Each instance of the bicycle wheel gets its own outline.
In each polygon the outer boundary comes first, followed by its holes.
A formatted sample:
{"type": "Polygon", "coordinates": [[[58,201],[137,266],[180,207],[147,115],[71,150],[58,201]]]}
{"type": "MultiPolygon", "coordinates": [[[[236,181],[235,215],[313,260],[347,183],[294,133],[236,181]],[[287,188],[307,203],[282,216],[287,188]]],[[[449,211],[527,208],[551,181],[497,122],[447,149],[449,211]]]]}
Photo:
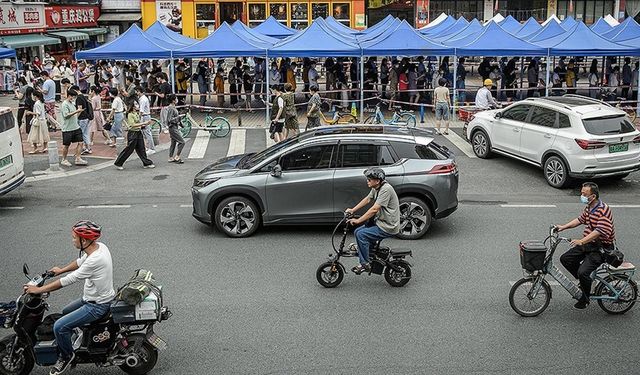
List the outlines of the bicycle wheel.
{"type": "Polygon", "coordinates": [[[342,282],[344,275],[344,270],[341,264],[337,262],[336,263],[330,262],[325,262],[319,266],[316,272],[316,276],[317,280],[323,287],[328,288],[333,288],[337,286],[342,282]]]}
{"type": "Polygon", "coordinates": [[[180,132],[183,138],[187,138],[191,132],[192,126],[191,121],[189,121],[189,119],[185,117],[183,117],[183,119],[181,121],[182,127],[180,128],[180,132]]]}
{"type": "Polygon", "coordinates": [[[364,120],[364,124],[375,124],[376,122],[376,117],[372,115],[370,116],[369,116],[364,120]]]}
{"type": "Polygon", "coordinates": [[[154,118],[151,118],[150,121],[150,125],[151,129],[159,129],[159,131],[162,127],[162,126],[159,120],[154,118]]]}
{"type": "Polygon", "coordinates": [[[353,124],[357,123],[357,121],[356,117],[350,114],[341,114],[338,119],[337,122],[337,124],[353,124]]]}
{"type": "Polygon", "coordinates": [[[416,122],[416,118],[413,114],[406,112],[404,112],[400,114],[398,122],[403,124],[403,126],[411,127],[412,128],[416,126],[417,120],[416,122]]]}
{"type": "Polygon", "coordinates": [[[523,278],[517,281],[510,290],[509,297],[509,302],[511,307],[515,312],[524,317],[533,317],[542,313],[549,305],[551,297],[551,289],[547,281],[543,280],[535,292],[535,296],[532,298],[528,295],[532,292],[535,285],[536,278],[530,277],[532,278],[523,278]]]}
{"type": "MultiPolygon", "coordinates": [[[[606,276],[605,281],[612,285],[617,290],[621,290],[620,298],[618,300],[608,299],[598,299],[597,301],[600,308],[609,314],[616,315],[624,314],[632,308],[636,301],[638,292],[636,282],[632,280],[627,281],[626,277],[618,276],[606,276]]],[[[594,292],[594,296],[611,296],[616,294],[601,281],[597,286],[594,292]]]]}
{"type": "Polygon", "coordinates": [[[230,133],[231,129],[228,120],[222,117],[217,117],[212,119],[205,124],[205,127],[210,128],[215,128],[212,132],[215,137],[226,137],[230,133]]]}

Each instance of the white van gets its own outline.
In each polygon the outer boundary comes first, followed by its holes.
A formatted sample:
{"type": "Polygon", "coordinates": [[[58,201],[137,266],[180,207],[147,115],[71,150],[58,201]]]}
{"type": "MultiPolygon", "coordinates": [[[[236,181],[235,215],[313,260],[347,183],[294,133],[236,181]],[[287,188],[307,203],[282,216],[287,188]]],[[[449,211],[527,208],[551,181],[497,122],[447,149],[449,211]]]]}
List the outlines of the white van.
{"type": "Polygon", "coordinates": [[[24,160],[20,133],[14,117],[10,108],[6,107],[0,107],[0,195],[3,195],[13,190],[21,185],[25,181],[24,164],[24,160]]]}

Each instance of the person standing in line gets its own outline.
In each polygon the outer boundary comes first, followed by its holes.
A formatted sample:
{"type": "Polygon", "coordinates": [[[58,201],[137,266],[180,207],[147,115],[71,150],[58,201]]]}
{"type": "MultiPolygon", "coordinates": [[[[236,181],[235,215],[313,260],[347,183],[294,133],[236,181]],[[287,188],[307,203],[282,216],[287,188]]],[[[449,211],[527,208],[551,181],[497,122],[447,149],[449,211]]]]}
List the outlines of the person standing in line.
{"type": "Polygon", "coordinates": [[[134,83],[134,79],[133,77],[128,75],[125,79],[126,83],[126,90],[121,88],[120,92],[120,96],[122,97],[125,104],[127,106],[132,103],[136,101],[136,94],[135,90],[136,86],[134,83]]]}
{"type": "Polygon", "coordinates": [[[623,66],[622,71],[622,84],[621,97],[625,100],[628,98],[629,88],[631,86],[633,73],[630,65],[630,61],[631,61],[629,57],[625,57],[623,66]]]}
{"type": "Polygon", "coordinates": [[[55,131],[61,128],[56,119],[55,107],[56,103],[56,85],[54,81],[50,78],[49,74],[44,70],[40,73],[44,80],[41,87],[41,91],[43,94],[45,109],[47,114],[48,126],[50,130],[55,131]]]}
{"type": "Polygon", "coordinates": [[[310,63],[308,74],[308,79],[309,87],[313,86],[314,85],[317,87],[319,87],[318,81],[319,75],[316,68],[317,62],[313,59],[310,63]]]}
{"type": "Polygon", "coordinates": [[[111,76],[112,74],[111,83],[111,87],[119,90],[123,88],[124,81],[122,78],[122,63],[121,61],[117,61],[115,65],[111,70],[111,76]]]}
{"type": "Polygon", "coordinates": [[[636,62],[635,64],[635,68],[632,73],[632,79],[631,83],[632,91],[632,98],[633,100],[637,100],[638,96],[638,84],[639,70],[640,62],[636,62]]]}
{"type": "Polygon", "coordinates": [[[576,76],[574,68],[574,65],[571,61],[568,65],[568,68],[565,74],[565,80],[568,94],[575,94],[576,92],[576,76]]]}
{"type": "Polygon", "coordinates": [[[252,97],[253,83],[253,78],[250,72],[250,68],[247,64],[243,69],[244,69],[242,77],[243,87],[245,94],[245,107],[249,112],[253,112],[251,104],[252,97]]]}
{"type": "Polygon", "coordinates": [[[280,87],[277,85],[272,88],[274,99],[273,97],[272,110],[273,118],[271,124],[270,131],[275,142],[278,143],[284,140],[284,136],[285,114],[285,104],[280,87]]]}
{"type": "Polygon", "coordinates": [[[265,73],[266,67],[264,58],[255,58],[254,77],[254,87],[253,91],[255,100],[263,100],[264,92],[264,87],[265,73]]]}
{"type": "Polygon", "coordinates": [[[599,94],[598,90],[599,80],[599,74],[598,70],[597,59],[593,59],[590,68],[588,77],[589,87],[589,96],[592,98],[597,98],[599,94]]]}
{"type": "Polygon", "coordinates": [[[225,90],[224,83],[224,77],[222,68],[218,68],[214,80],[214,84],[215,90],[217,94],[218,106],[219,107],[217,113],[223,113],[223,110],[225,101],[224,88],[225,90]]]}
{"type": "Polygon", "coordinates": [[[89,101],[80,91],[78,85],[73,85],[75,86],[71,86],[69,90],[74,90],[77,94],[76,102],[75,103],[78,108],[82,108],[83,110],[78,117],[78,124],[82,132],[84,145],[81,154],[84,155],[88,154],[92,154],[91,143],[91,128],[89,123],[93,116],[93,110],[92,106],[89,101]]]}
{"type": "Polygon", "coordinates": [[[420,97],[418,90],[418,82],[416,68],[415,64],[409,64],[408,69],[407,78],[408,82],[409,102],[413,104],[417,105],[420,97]]]}
{"type": "Polygon", "coordinates": [[[286,65],[286,83],[289,83],[292,87],[292,92],[296,93],[295,92],[297,87],[296,82],[296,78],[295,74],[296,64],[292,62],[292,63],[286,65]]]}
{"type": "Polygon", "coordinates": [[[272,62],[271,67],[269,72],[270,76],[270,80],[269,85],[270,83],[271,88],[276,87],[278,87],[280,92],[281,90],[280,86],[281,82],[281,77],[276,61],[272,62]]]}
{"type": "Polygon", "coordinates": [[[165,123],[162,125],[168,128],[171,140],[169,152],[169,163],[183,164],[184,162],[181,158],[181,153],[185,144],[185,142],[179,130],[181,116],[175,106],[177,102],[175,95],[170,94],[166,97],[170,104],[166,107],[166,114],[164,119],[165,123]]]}
{"type": "MultiPolygon", "coordinates": [[[[619,76],[620,70],[619,66],[614,66],[611,73],[608,78],[609,93],[614,101],[617,96],[617,92],[619,85],[619,76]]],[[[604,100],[609,100],[609,98],[608,98],[604,100]]]]}
{"type": "MultiPolygon", "coordinates": [[[[208,90],[208,69],[206,61],[200,60],[197,66],[196,78],[198,86],[199,98],[199,106],[203,107],[206,105],[208,90]]],[[[200,112],[204,111],[204,108],[201,107],[200,112]]],[[[141,113],[145,114],[141,109],[141,113]]]]}
{"type": "Polygon", "coordinates": [[[112,122],[110,133],[111,135],[112,143],[109,145],[112,147],[116,147],[116,138],[123,136],[123,131],[122,127],[125,119],[125,105],[123,101],[119,95],[118,89],[114,87],[115,88],[111,88],[110,93],[113,98],[111,106],[111,111],[109,117],[107,121],[112,122]]]}
{"type": "Polygon", "coordinates": [[[46,115],[42,92],[31,90],[32,95],[32,99],[35,103],[32,110],[27,109],[25,112],[28,116],[33,118],[33,123],[29,123],[27,142],[32,145],[32,150],[27,153],[34,154],[39,152],[43,153],[47,152],[47,144],[50,139],[47,127],[46,115]],[[42,148],[40,151],[37,147],[42,144],[42,148]]]}
{"type": "Polygon", "coordinates": [[[404,103],[408,101],[408,92],[409,84],[407,72],[403,70],[402,69],[400,73],[398,76],[398,90],[401,103],[402,102],[401,106],[404,108],[405,104],[404,103]]]}
{"type": "Polygon", "coordinates": [[[439,85],[434,91],[435,110],[436,124],[436,133],[440,135],[441,123],[443,119],[445,122],[445,126],[444,135],[448,135],[449,125],[450,127],[449,118],[449,113],[451,105],[450,98],[450,94],[449,90],[446,86],[447,80],[441,77],[438,83],[439,85]]]}
{"type": "Polygon", "coordinates": [[[307,116],[308,121],[305,130],[306,130],[321,126],[320,118],[319,115],[321,103],[321,99],[318,93],[318,86],[310,86],[309,88],[311,95],[311,97],[308,103],[307,116]]]}
{"type": "Polygon", "coordinates": [[[81,157],[81,145],[83,142],[83,136],[82,131],[78,123],[78,115],[84,111],[84,107],[76,108],[74,102],[77,96],[77,92],[74,90],[68,90],[67,97],[61,105],[62,129],[63,148],[61,165],[70,167],[71,163],[67,159],[69,148],[72,143],[76,143],[75,156],[75,166],[88,165],[87,161],[83,160],[81,157]]]}
{"type": "Polygon", "coordinates": [[[104,128],[105,121],[104,116],[102,110],[102,101],[100,95],[100,89],[96,86],[92,86],[89,91],[91,103],[93,108],[93,120],[89,123],[92,129],[91,138],[92,145],[94,141],[94,136],[95,132],[101,133],[105,139],[105,145],[111,145],[111,140],[109,134],[104,128]]]}
{"type": "Polygon", "coordinates": [[[464,65],[466,61],[464,57],[460,57],[458,63],[456,70],[456,90],[458,90],[458,101],[463,104],[460,105],[465,105],[466,101],[466,78],[467,72],[464,65]]]}
{"type": "Polygon", "coordinates": [[[536,69],[536,63],[535,59],[531,59],[527,69],[527,77],[528,85],[529,89],[527,93],[527,97],[533,97],[536,90],[538,77],[536,69]]]}
{"type": "Polygon", "coordinates": [[[383,99],[387,99],[388,97],[386,92],[387,86],[389,83],[389,66],[388,59],[384,57],[381,61],[380,69],[381,97],[383,99]]]}
{"type": "Polygon", "coordinates": [[[184,105],[186,101],[186,97],[188,89],[189,76],[187,73],[188,67],[184,61],[180,61],[176,66],[175,79],[175,83],[178,101],[179,105],[184,105]]]}
{"type": "MultiPolygon", "coordinates": [[[[303,90],[304,94],[305,92],[305,97],[310,97],[306,94],[310,91],[310,88],[308,72],[310,68],[311,61],[309,57],[305,57],[303,58],[302,67],[302,72],[303,90]]],[[[326,64],[327,62],[325,60],[325,67],[326,69],[326,64]]],[[[328,79],[328,74],[327,76],[327,81],[328,79]]]]}
{"type": "Polygon", "coordinates": [[[398,60],[392,60],[392,66],[389,71],[389,86],[388,90],[389,98],[389,106],[387,110],[392,111],[397,95],[398,91],[399,81],[399,73],[398,75],[399,64],[398,60]]]}
{"type": "MultiPolygon", "coordinates": [[[[26,80],[24,76],[20,76],[17,81],[18,87],[15,88],[14,93],[18,100],[18,104],[17,121],[18,127],[22,127],[22,120],[23,120],[26,108],[25,105],[26,96],[26,92],[29,87],[26,80]]],[[[28,134],[28,130],[24,133],[28,134]]]]}
{"type": "Polygon", "coordinates": [[[241,82],[242,70],[241,72],[242,61],[237,60],[235,64],[229,72],[228,76],[228,80],[230,88],[230,103],[233,108],[236,105],[239,99],[237,94],[241,91],[241,82]],[[240,85],[237,83],[240,82],[240,85]]]}
{"type": "Polygon", "coordinates": [[[152,161],[146,155],[142,129],[149,125],[149,121],[146,122],[142,121],[138,110],[134,102],[133,102],[128,105],[127,112],[127,121],[128,125],[127,138],[127,145],[120,153],[114,163],[116,169],[120,170],[124,169],[123,165],[130,156],[135,151],[143,164],[143,168],[156,168],[152,161]]]}
{"type": "Polygon", "coordinates": [[[148,155],[154,154],[156,151],[150,124],[151,122],[150,107],[150,103],[149,98],[145,95],[144,90],[141,86],[136,86],[135,90],[138,97],[138,102],[140,118],[140,122],[144,124],[141,128],[143,138],[146,143],[147,148],[145,152],[148,155]]]}
{"type": "Polygon", "coordinates": [[[292,85],[289,83],[284,84],[285,92],[282,96],[284,101],[285,129],[285,138],[291,138],[299,133],[299,124],[297,118],[297,111],[295,105],[295,94],[293,91],[292,85]]]}

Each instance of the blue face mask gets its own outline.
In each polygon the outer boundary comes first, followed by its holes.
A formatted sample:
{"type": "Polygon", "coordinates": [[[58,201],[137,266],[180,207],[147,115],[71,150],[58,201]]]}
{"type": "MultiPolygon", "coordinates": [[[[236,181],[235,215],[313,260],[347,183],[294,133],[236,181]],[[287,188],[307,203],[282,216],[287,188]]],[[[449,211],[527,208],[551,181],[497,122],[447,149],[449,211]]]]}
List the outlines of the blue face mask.
{"type": "Polygon", "coordinates": [[[589,200],[587,196],[581,195],[580,198],[580,202],[584,204],[588,204],[589,202],[589,200]]]}

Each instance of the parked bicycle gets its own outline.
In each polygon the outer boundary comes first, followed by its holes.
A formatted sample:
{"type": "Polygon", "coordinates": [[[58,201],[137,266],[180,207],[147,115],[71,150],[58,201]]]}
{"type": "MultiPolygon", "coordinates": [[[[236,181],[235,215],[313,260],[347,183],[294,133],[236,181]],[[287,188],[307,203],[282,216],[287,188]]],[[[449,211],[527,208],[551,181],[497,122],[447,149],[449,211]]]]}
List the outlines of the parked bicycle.
{"type": "MultiPolygon", "coordinates": [[[[551,287],[545,279],[548,274],[555,280],[576,299],[581,299],[582,293],[579,286],[567,278],[553,263],[552,259],[558,245],[563,242],[571,243],[569,238],[560,237],[554,225],[549,228],[549,235],[543,242],[537,241],[520,242],[520,257],[525,276],[514,284],[509,293],[509,301],[513,310],[520,315],[526,317],[532,317],[541,314],[549,305],[552,295],[551,287]]],[[[591,277],[594,281],[594,292],[589,298],[596,301],[602,310],[610,314],[623,314],[631,309],[636,301],[638,292],[636,283],[632,278],[635,272],[635,266],[628,262],[624,262],[618,268],[605,263],[592,272],[591,277]]]]}
{"type": "Polygon", "coordinates": [[[622,97],[618,97],[617,93],[615,88],[607,87],[601,87],[599,91],[601,99],[611,105],[612,102],[616,102],[615,107],[622,110],[627,113],[632,123],[636,123],[635,122],[637,118],[637,113],[636,109],[627,103],[624,103],[628,100],[622,97]]]}
{"type": "Polygon", "coordinates": [[[344,111],[344,107],[340,106],[334,106],[334,112],[332,118],[328,119],[322,111],[319,111],[322,120],[326,123],[330,125],[334,125],[353,124],[357,123],[357,118],[349,112],[344,111]]]}
{"type": "Polygon", "coordinates": [[[365,124],[382,124],[398,126],[415,127],[417,123],[415,115],[412,112],[404,111],[398,106],[394,106],[394,112],[391,118],[387,120],[382,112],[380,102],[375,107],[375,111],[374,115],[368,116],[364,121],[365,124]]]}
{"type": "MultiPolygon", "coordinates": [[[[225,137],[230,133],[231,129],[229,121],[223,117],[213,117],[208,113],[205,118],[204,126],[200,125],[191,115],[188,111],[182,115],[180,131],[183,138],[187,138],[193,129],[202,130],[207,130],[216,137],[220,138],[225,137]]],[[[161,124],[159,120],[151,118],[151,128],[161,128],[161,124]]]]}

